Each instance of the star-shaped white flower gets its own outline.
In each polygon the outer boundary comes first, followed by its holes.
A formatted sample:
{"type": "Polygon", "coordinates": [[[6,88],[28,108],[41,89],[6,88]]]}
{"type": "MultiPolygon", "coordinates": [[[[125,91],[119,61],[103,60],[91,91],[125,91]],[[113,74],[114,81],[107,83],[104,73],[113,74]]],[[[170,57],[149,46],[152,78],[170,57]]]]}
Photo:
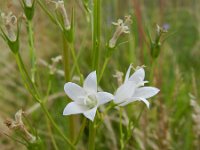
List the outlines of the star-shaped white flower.
{"type": "Polygon", "coordinates": [[[145,86],[143,85],[149,81],[144,81],[145,76],[145,72],[143,68],[141,68],[137,69],[130,77],[130,72],[132,67],[131,64],[126,74],[124,83],[118,88],[115,94],[114,98],[114,102],[120,105],[120,106],[124,106],[132,102],[137,101],[143,101],[147,106],[149,109],[149,103],[147,100],[147,98],[149,98],[155,95],[159,92],[159,89],[152,87],[145,86]]]}
{"type": "Polygon", "coordinates": [[[106,103],[114,99],[113,95],[109,93],[105,92],[98,92],[97,89],[97,83],[96,70],[88,75],[84,82],[83,87],[81,87],[78,85],[74,83],[70,82],[66,83],[64,86],[65,93],[74,101],[72,102],[70,102],[65,108],[63,112],[63,115],[80,114],[82,113],[83,115],[92,121],[93,121],[98,107],[101,105],[106,103]]]}

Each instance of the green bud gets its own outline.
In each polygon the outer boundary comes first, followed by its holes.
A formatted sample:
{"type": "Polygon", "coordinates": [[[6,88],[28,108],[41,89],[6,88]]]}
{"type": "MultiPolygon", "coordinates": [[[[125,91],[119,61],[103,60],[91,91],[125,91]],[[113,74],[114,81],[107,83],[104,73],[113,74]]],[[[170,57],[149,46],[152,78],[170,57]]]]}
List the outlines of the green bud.
{"type": "Polygon", "coordinates": [[[151,45],[151,54],[152,58],[156,59],[159,55],[160,54],[161,44],[159,41],[158,43],[152,42],[151,45]]]}
{"type": "Polygon", "coordinates": [[[0,28],[0,29],[2,33],[2,35],[1,35],[3,39],[8,45],[11,51],[15,54],[17,54],[19,51],[19,25],[17,25],[17,36],[15,41],[14,39],[14,41],[7,36],[1,27],[0,28]]]}
{"type": "Polygon", "coordinates": [[[26,3],[28,2],[24,0],[22,0],[22,6],[24,10],[25,15],[28,20],[32,20],[34,15],[35,5],[35,0],[33,0],[32,5],[26,3]]]}

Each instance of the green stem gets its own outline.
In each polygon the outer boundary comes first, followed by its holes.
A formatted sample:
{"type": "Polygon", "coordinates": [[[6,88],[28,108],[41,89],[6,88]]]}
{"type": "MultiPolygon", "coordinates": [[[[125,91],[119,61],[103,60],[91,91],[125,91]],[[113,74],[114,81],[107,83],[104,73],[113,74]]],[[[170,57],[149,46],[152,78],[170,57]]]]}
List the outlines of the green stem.
{"type": "Polygon", "coordinates": [[[53,135],[49,121],[50,120],[46,117],[48,116],[45,116],[47,124],[47,126],[50,136],[52,143],[53,146],[55,150],[59,150],[57,144],[53,135]]]}
{"type": "Polygon", "coordinates": [[[89,145],[88,150],[95,150],[95,140],[96,132],[95,119],[94,122],[91,122],[90,120],[89,127],[89,145]]]}
{"type": "MultiPolygon", "coordinates": [[[[63,35],[63,58],[64,68],[65,78],[65,82],[69,82],[70,80],[70,49],[69,44],[71,44],[67,42],[67,38],[66,40],[64,33],[63,35]]],[[[69,118],[69,123],[70,139],[73,140],[74,140],[75,136],[75,129],[76,131],[75,122],[75,116],[71,115],[69,118]]],[[[76,60],[75,61],[76,63],[76,60]]]]}
{"type": "Polygon", "coordinates": [[[71,52],[75,65],[75,66],[80,78],[80,82],[83,83],[83,75],[81,74],[80,67],[79,67],[77,58],[75,52],[74,45],[69,43],[70,48],[71,52]]]}
{"type": "Polygon", "coordinates": [[[87,123],[87,120],[84,116],[83,122],[80,129],[79,133],[76,139],[73,144],[75,145],[78,144],[79,141],[82,135],[87,123]]]}
{"type": "Polygon", "coordinates": [[[40,95],[39,94],[36,87],[35,86],[32,82],[26,70],[20,54],[18,53],[14,55],[16,56],[15,57],[19,70],[23,80],[24,80],[24,84],[27,89],[29,92],[38,103],[39,101],[39,97],[36,95],[40,95]]]}
{"type": "Polygon", "coordinates": [[[18,52],[15,56],[16,60],[17,63],[22,77],[28,90],[31,94],[37,101],[40,105],[45,114],[48,118],[54,127],[57,131],[70,146],[73,149],[75,149],[74,145],[71,142],[63,133],[58,127],[57,124],[56,124],[51,116],[48,111],[44,104],[40,98],[39,92],[38,92],[36,87],[34,83],[33,84],[27,72],[23,62],[19,53],[18,52]]]}
{"type": "Polygon", "coordinates": [[[100,26],[101,20],[100,16],[101,0],[93,0],[93,6],[94,4],[93,11],[93,25],[92,23],[93,29],[92,33],[93,41],[93,53],[92,68],[95,69],[96,69],[98,75],[98,69],[99,57],[100,41],[100,26]]]}
{"type": "Polygon", "coordinates": [[[98,79],[98,84],[100,82],[103,75],[106,67],[108,63],[109,59],[109,57],[107,57],[104,62],[100,75],[98,79]]]}
{"type": "Polygon", "coordinates": [[[72,149],[77,149],[75,147],[68,138],[64,135],[63,130],[62,132],[54,121],[50,114],[45,106],[43,102],[40,102],[40,105],[43,111],[48,118],[49,120],[52,124],[56,130],[69,145],[72,149]]]}
{"type": "Polygon", "coordinates": [[[119,111],[120,116],[119,120],[120,119],[119,127],[120,131],[120,149],[123,150],[124,148],[124,139],[123,141],[124,137],[123,139],[124,136],[122,126],[122,108],[120,108],[120,113],[119,111]]]}
{"type": "Polygon", "coordinates": [[[32,68],[31,69],[31,79],[33,83],[35,83],[35,79],[36,67],[36,58],[34,45],[34,41],[33,36],[34,38],[33,31],[32,21],[28,20],[27,22],[27,26],[29,41],[29,46],[30,52],[31,64],[32,68]]]}

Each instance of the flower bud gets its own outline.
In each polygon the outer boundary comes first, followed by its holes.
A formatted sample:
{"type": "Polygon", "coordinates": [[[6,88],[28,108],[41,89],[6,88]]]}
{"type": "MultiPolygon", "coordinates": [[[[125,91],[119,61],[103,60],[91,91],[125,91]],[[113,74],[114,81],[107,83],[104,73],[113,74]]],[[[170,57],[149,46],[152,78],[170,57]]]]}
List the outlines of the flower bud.
{"type": "Polygon", "coordinates": [[[34,12],[35,8],[34,10],[35,0],[22,0],[22,6],[24,10],[25,15],[28,20],[32,20],[32,19],[34,15],[34,12]]]}

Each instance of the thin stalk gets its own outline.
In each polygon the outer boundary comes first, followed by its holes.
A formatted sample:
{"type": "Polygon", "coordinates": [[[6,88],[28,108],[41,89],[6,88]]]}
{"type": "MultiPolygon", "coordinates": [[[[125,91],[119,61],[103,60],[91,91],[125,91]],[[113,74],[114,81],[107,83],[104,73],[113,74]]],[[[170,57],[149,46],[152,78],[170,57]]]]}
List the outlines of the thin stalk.
{"type": "Polygon", "coordinates": [[[124,148],[124,142],[123,138],[124,134],[123,136],[122,122],[122,108],[120,108],[120,113],[119,111],[120,116],[119,120],[120,119],[119,127],[120,131],[120,149],[123,150],[124,148]]]}
{"type": "Polygon", "coordinates": [[[28,90],[31,94],[37,101],[40,105],[45,114],[48,118],[56,130],[70,146],[73,149],[75,149],[74,145],[71,142],[58,127],[56,123],[54,121],[44,104],[40,98],[39,92],[38,92],[36,87],[34,83],[33,84],[27,72],[23,62],[19,53],[18,52],[15,56],[17,64],[18,64],[20,72],[27,88],[28,90]]]}
{"type": "Polygon", "coordinates": [[[88,150],[95,150],[95,140],[96,132],[95,119],[94,122],[91,122],[90,120],[89,127],[89,143],[88,150]]]}
{"type": "Polygon", "coordinates": [[[75,147],[68,138],[64,135],[63,131],[61,131],[51,116],[43,102],[40,102],[40,105],[43,111],[48,118],[49,120],[56,130],[69,145],[72,149],[77,149],[75,147]]]}
{"type": "Polygon", "coordinates": [[[55,150],[59,150],[57,144],[53,135],[52,130],[50,125],[49,120],[46,115],[45,118],[46,116],[47,127],[49,131],[50,136],[52,143],[53,146],[55,150]]]}
{"type": "Polygon", "coordinates": [[[29,76],[26,70],[22,60],[21,57],[22,56],[18,53],[16,54],[15,55],[16,63],[17,63],[19,70],[23,80],[24,80],[24,84],[27,89],[29,92],[38,103],[39,101],[39,97],[36,96],[39,95],[37,91],[35,86],[33,84],[30,78],[29,77],[29,76]]]}
{"type": "Polygon", "coordinates": [[[79,133],[76,139],[73,144],[75,145],[78,144],[79,141],[82,135],[87,123],[87,120],[84,116],[83,122],[80,129],[79,133]]]}
{"type": "MultiPolygon", "coordinates": [[[[65,78],[65,82],[69,82],[70,80],[70,51],[69,42],[68,44],[67,40],[63,34],[63,58],[64,68],[65,78]]],[[[75,136],[75,129],[76,131],[75,124],[75,116],[71,115],[69,118],[69,123],[70,139],[73,140],[74,140],[75,136]]]]}
{"type": "Polygon", "coordinates": [[[34,45],[34,39],[33,30],[32,21],[28,20],[27,21],[27,27],[28,33],[29,43],[29,47],[31,62],[31,68],[32,66],[31,71],[31,79],[34,84],[35,82],[35,74],[37,69],[36,68],[36,57],[34,45]]]}
{"type": "Polygon", "coordinates": [[[73,44],[69,44],[71,52],[75,65],[75,66],[80,78],[80,82],[83,83],[83,75],[81,73],[80,68],[78,64],[77,59],[75,52],[74,45],[73,44]]]}
{"type": "Polygon", "coordinates": [[[133,133],[141,117],[144,110],[145,106],[143,105],[141,110],[137,118],[136,119],[135,124],[132,131],[133,133]]]}
{"type": "Polygon", "coordinates": [[[101,5],[101,0],[93,0],[93,6],[94,4],[93,11],[93,22],[92,26],[93,32],[92,30],[93,44],[93,53],[92,68],[96,70],[98,74],[99,57],[100,45],[100,28],[101,20],[100,15],[101,9],[100,11],[101,5]]]}
{"type": "Polygon", "coordinates": [[[109,57],[106,57],[106,58],[103,65],[100,75],[98,79],[98,84],[100,82],[103,75],[106,67],[108,63],[109,59],[109,57]]]}

